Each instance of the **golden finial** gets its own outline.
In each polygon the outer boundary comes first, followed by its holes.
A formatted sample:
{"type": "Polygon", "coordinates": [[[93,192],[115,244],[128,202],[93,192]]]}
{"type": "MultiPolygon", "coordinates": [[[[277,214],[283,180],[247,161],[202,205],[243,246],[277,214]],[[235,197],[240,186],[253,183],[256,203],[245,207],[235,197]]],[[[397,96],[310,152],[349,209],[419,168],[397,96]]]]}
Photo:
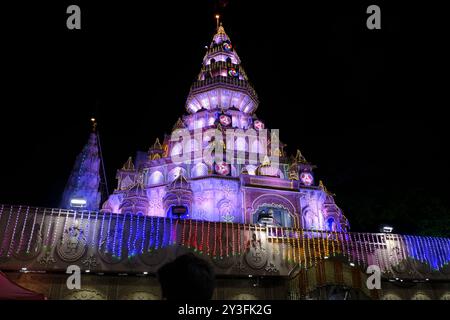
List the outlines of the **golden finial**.
{"type": "Polygon", "coordinates": [[[92,118],[90,119],[92,123],[93,132],[94,132],[96,131],[97,123],[95,118],[92,118]]]}
{"type": "Polygon", "coordinates": [[[122,170],[129,171],[134,171],[135,169],[133,162],[132,157],[129,157],[126,163],[123,165],[122,170]]]}
{"type": "Polygon", "coordinates": [[[215,16],[217,24],[216,23],[217,27],[217,31],[219,28],[220,20],[220,16],[221,15],[217,14],[215,16]]]}
{"type": "Polygon", "coordinates": [[[153,149],[158,150],[162,150],[162,147],[160,143],[159,138],[156,138],[156,140],[153,146],[153,149]]]}

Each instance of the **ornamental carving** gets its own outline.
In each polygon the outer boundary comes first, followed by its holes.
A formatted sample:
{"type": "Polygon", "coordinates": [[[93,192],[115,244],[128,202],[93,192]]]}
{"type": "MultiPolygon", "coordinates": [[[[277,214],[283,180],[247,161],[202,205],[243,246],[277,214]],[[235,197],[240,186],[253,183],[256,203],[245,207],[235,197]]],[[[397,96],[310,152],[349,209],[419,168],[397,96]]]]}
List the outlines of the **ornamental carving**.
{"type": "Polygon", "coordinates": [[[245,255],[245,259],[248,265],[253,269],[261,269],[266,265],[268,258],[266,251],[267,250],[263,247],[262,242],[260,238],[258,240],[257,235],[254,231],[252,234],[252,238],[249,242],[249,248],[246,254],[245,255]]]}
{"type": "Polygon", "coordinates": [[[57,253],[60,258],[64,261],[69,262],[75,262],[83,257],[87,250],[85,237],[84,236],[82,230],[77,227],[73,227],[65,230],[62,241],[58,241],[56,248],[57,253]]]}

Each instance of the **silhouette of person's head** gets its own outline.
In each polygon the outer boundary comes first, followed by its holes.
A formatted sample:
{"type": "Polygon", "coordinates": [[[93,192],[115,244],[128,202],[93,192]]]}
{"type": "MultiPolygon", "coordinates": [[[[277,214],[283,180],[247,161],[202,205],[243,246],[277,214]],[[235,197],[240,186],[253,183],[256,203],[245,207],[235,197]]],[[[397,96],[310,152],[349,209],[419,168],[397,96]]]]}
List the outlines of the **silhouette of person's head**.
{"type": "Polygon", "coordinates": [[[215,277],[213,269],[209,263],[191,253],[189,253],[178,257],[172,262],[166,264],[158,270],[158,279],[160,283],[162,292],[162,298],[169,300],[195,300],[199,301],[210,300],[212,297],[215,285],[215,277]]]}

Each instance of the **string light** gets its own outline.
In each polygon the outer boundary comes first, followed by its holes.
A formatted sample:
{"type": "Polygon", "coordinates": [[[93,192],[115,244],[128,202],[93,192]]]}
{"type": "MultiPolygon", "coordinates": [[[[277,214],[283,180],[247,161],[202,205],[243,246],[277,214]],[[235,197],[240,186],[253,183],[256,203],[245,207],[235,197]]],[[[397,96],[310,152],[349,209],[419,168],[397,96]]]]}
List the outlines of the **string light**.
{"type": "Polygon", "coordinates": [[[203,253],[204,239],[204,223],[202,220],[201,225],[201,240],[199,248],[200,255],[201,254],[203,253]]]}
{"type": "Polygon", "coordinates": [[[232,256],[235,256],[235,241],[234,230],[234,226],[233,222],[231,222],[231,226],[232,242],[232,256]]]}
{"type": "Polygon", "coordinates": [[[209,257],[210,253],[210,222],[208,219],[207,226],[207,239],[206,243],[207,249],[207,254],[209,257]]]}
{"type": "MultiPolygon", "coordinates": [[[[66,233],[67,226],[67,222],[69,218],[69,213],[67,212],[65,212],[63,228],[62,233],[62,243],[64,246],[67,237],[66,236],[65,231],[66,233]]],[[[69,233],[69,229],[67,232],[69,233]]]]}
{"type": "MultiPolygon", "coordinates": [[[[38,209],[39,208],[35,208],[35,211],[33,221],[31,232],[28,242],[26,252],[28,255],[30,252],[31,244],[34,234],[36,224],[38,209]]],[[[0,220],[1,218],[1,213],[0,215],[0,220]]],[[[3,210],[3,205],[2,208],[3,210]]]]}
{"type": "Polygon", "coordinates": [[[143,224],[141,236],[141,240],[140,253],[142,255],[144,252],[145,241],[146,229],[147,217],[145,214],[143,224]]]}
{"type": "Polygon", "coordinates": [[[150,225],[151,223],[150,229],[149,244],[148,248],[148,252],[152,252],[151,251],[153,247],[154,241],[154,217],[151,217],[150,220],[150,225]]]}
{"type": "Polygon", "coordinates": [[[312,251],[311,253],[310,240],[311,232],[309,232],[305,235],[306,237],[307,247],[308,251],[308,255],[310,262],[310,267],[312,267],[313,263],[314,260],[315,262],[315,255],[314,257],[312,251]]]}
{"type": "Polygon", "coordinates": [[[77,211],[75,209],[74,213],[71,226],[70,231],[70,237],[73,237],[74,233],[76,218],[77,211]]]}
{"type": "Polygon", "coordinates": [[[87,245],[89,243],[89,239],[91,219],[91,211],[88,211],[88,215],[86,224],[83,230],[84,230],[83,233],[85,233],[85,239],[87,245]]]}
{"type": "Polygon", "coordinates": [[[81,238],[82,233],[84,232],[83,229],[83,223],[84,215],[84,211],[82,211],[80,219],[79,228],[78,240],[82,239],[81,238]]]}
{"type": "Polygon", "coordinates": [[[133,230],[133,214],[130,213],[130,217],[129,232],[127,243],[128,257],[129,258],[131,258],[132,254],[131,241],[133,230]]]}
{"type": "Polygon", "coordinates": [[[7,253],[7,257],[10,257],[12,253],[13,248],[15,239],[15,233],[17,228],[18,222],[22,207],[20,205],[16,216],[15,223],[13,228],[12,235],[10,241],[10,242],[7,253]]]}
{"type": "Polygon", "coordinates": [[[173,241],[173,221],[172,216],[170,216],[169,221],[169,246],[172,245],[173,241]]]}
{"type": "Polygon", "coordinates": [[[108,224],[107,231],[106,239],[105,252],[106,254],[109,253],[110,243],[110,232],[112,217],[112,213],[110,212],[108,224]]]}
{"type": "Polygon", "coordinates": [[[135,256],[137,253],[137,242],[140,232],[139,234],[140,224],[140,219],[142,215],[140,212],[136,218],[136,227],[134,240],[132,246],[132,256],[135,256]]]}
{"type": "Polygon", "coordinates": [[[214,222],[214,239],[213,254],[213,258],[216,259],[217,257],[217,222],[214,222]]]}
{"type": "Polygon", "coordinates": [[[51,241],[49,238],[50,238],[50,233],[51,227],[53,223],[53,215],[54,211],[52,208],[49,219],[49,223],[47,224],[48,228],[47,226],[46,234],[44,242],[44,248],[46,248],[50,245],[51,241]]]}
{"type": "Polygon", "coordinates": [[[100,253],[102,241],[103,237],[104,225],[105,221],[106,213],[103,213],[102,221],[100,231],[100,236],[98,240],[98,250],[100,253]]]}
{"type": "Polygon", "coordinates": [[[289,237],[291,241],[291,251],[293,255],[293,261],[291,262],[296,263],[297,261],[297,259],[295,247],[295,241],[294,232],[292,228],[291,228],[289,232],[289,237]]]}
{"type": "Polygon", "coordinates": [[[55,225],[55,226],[52,239],[51,249],[55,248],[57,239],[57,233],[59,229],[60,221],[61,210],[59,210],[55,225]]]}
{"type": "Polygon", "coordinates": [[[98,216],[98,212],[96,212],[95,218],[93,231],[92,233],[92,237],[90,242],[92,250],[94,247],[96,242],[95,241],[95,236],[97,233],[98,216]]]}
{"type": "Polygon", "coordinates": [[[198,231],[198,220],[195,220],[195,224],[194,235],[194,243],[193,248],[194,246],[194,251],[197,251],[198,249],[198,237],[197,239],[198,231]]]}
{"type": "Polygon", "coordinates": [[[176,219],[175,223],[174,234],[173,241],[173,245],[177,245],[178,241],[178,229],[179,219],[176,219]]]}
{"type": "Polygon", "coordinates": [[[165,247],[166,243],[166,219],[164,218],[162,218],[163,229],[161,242],[161,248],[165,247]]]}
{"type": "Polygon", "coordinates": [[[225,223],[226,239],[226,256],[229,257],[229,247],[228,232],[228,223],[225,223]]]}
{"type": "Polygon", "coordinates": [[[219,243],[220,255],[220,259],[224,258],[223,257],[223,253],[222,238],[222,222],[219,222],[219,243]]]}
{"type": "Polygon", "coordinates": [[[186,246],[185,240],[186,230],[186,222],[187,224],[186,220],[183,220],[182,233],[181,240],[181,244],[182,246],[186,246]]]}
{"type": "Polygon", "coordinates": [[[188,244],[187,248],[189,248],[190,249],[192,245],[192,221],[193,220],[189,219],[189,223],[188,238],[188,244]]]}
{"type": "Polygon", "coordinates": [[[335,256],[336,255],[335,246],[335,240],[333,239],[337,239],[337,236],[335,231],[331,231],[333,232],[331,233],[333,236],[331,240],[333,241],[331,241],[332,251],[332,256],[335,256]]]}
{"type": "Polygon", "coordinates": [[[303,249],[304,261],[304,266],[306,270],[308,264],[307,263],[307,258],[308,258],[306,254],[306,245],[305,245],[306,243],[305,234],[303,229],[301,229],[302,245],[303,249]]]}
{"type": "Polygon", "coordinates": [[[119,260],[123,259],[122,258],[123,244],[123,239],[125,231],[126,220],[128,213],[125,213],[123,216],[122,227],[121,225],[120,232],[120,243],[117,249],[117,251],[116,255],[119,260]]]}
{"type": "Polygon", "coordinates": [[[116,240],[119,230],[119,216],[116,216],[115,219],[115,223],[114,234],[112,248],[112,256],[115,257],[116,255],[116,240]]]}
{"type": "Polygon", "coordinates": [[[157,217],[156,223],[156,227],[155,242],[155,250],[158,250],[159,248],[159,240],[160,224],[160,217],[157,217]]]}
{"type": "Polygon", "coordinates": [[[358,237],[359,244],[360,248],[361,256],[362,265],[365,266],[365,257],[367,257],[367,252],[365,252],[365,247],[362,241],[361,237],[361,233],[357,233],[358,237]]]}
{"type": "Polygon", "coordinates": [[[16,254],[19,254],[20,250],[21,251],[23,243],[24,232],[27,224],[29,213],[29,207],[27,207],[25,216],[22,228],[21,233],[19,240],[19,244],[16,251],[16,254]]]}
{"type": "Polygon", "coordinates": [[[240,256],[241,254],[241,234],[240,225],[238,222],[237,227],[237,255],[240,256]]]}

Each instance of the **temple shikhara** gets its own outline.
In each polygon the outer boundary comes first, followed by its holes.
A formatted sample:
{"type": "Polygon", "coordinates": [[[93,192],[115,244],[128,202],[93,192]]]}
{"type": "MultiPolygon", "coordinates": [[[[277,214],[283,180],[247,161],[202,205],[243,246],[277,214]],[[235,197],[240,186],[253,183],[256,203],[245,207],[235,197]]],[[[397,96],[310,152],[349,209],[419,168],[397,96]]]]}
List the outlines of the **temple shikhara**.
{"type": "Polygon", "coordinates": [[[52,299],[157,299],[161,297],[155,273],[165,263],[186,252],[192,252],[212,263],[218,276],[215,299],[450,299],[450,239],[388,233],[360,233],[351,231],[349,222],[335,201],[335,197],[314,174],[315,166],[306,159],[300,150],[289,155],[276,130],[269,130],[269,124],[257,116],[259,99],[245,72],[241,60],[223,26],[219,24],[203,59],[201,70],[192,85],[185,104],[186,111],[177,122],[151,144],[148,151],[136,151],[116,173],[117,184],[113,192],[102,198],[101,192],[102,160],[95,126],[86,145],[78,157],[62,197],[60,208],[0,205],[0,269],[22,286],[43,294],[52,299]],[[83,287],[72,291],[66,285],[66,268],[71,265],[78,265],[83,273],[83,287]],[[381,271],[381,289],[371,288],[367,283],[369,266],[381,271]]]}

